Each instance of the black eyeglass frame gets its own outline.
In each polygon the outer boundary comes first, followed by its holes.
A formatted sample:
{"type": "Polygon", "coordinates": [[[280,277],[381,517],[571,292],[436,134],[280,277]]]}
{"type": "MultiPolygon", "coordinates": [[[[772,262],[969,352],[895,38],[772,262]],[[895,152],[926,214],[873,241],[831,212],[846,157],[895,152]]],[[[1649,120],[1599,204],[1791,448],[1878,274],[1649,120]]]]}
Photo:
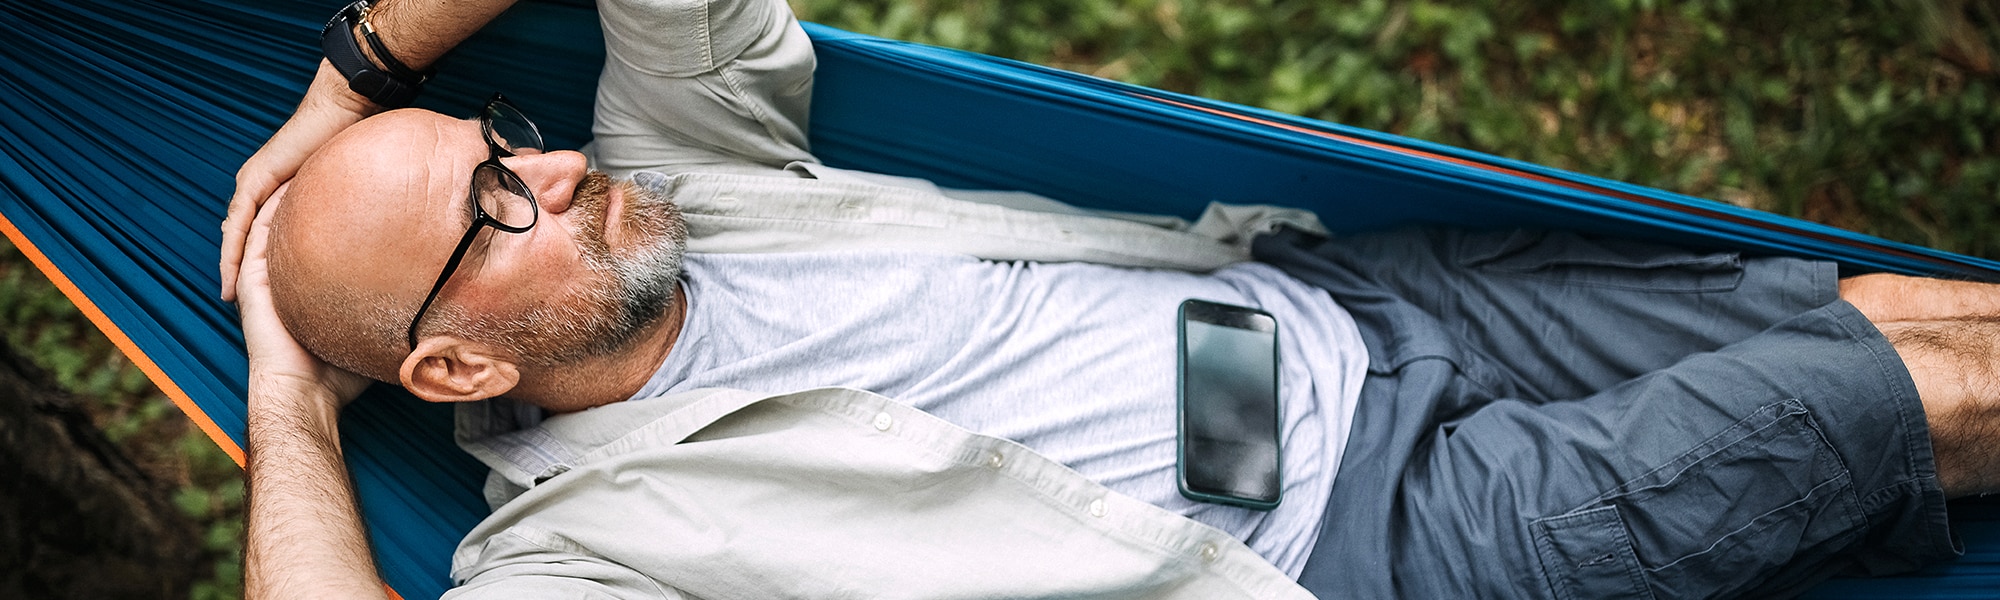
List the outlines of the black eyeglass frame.
{"type": "Polygon", "coordinates": [[[508,102],[502,94],[496,92],[482,108],[479,114],[483,138],[489,149],[489,158],[475,166],[469,185],[467,200],[473,213],[473,219],[442,270],[431,289],[411,320],[406,332],[407,342],[413,352],[417,346],[417,331],[422,319],[461,263],[473,242],[484,227],[491,227],[501,232],[522,233],[532,229],[539,220],[539,204],[532,192],[519,176],[500,162],[500,158],[517,156],[515,152],[494,139],[493,118],[495,105],[504,106],[520,118],[533,138],[529,147],[539,151],[544,146],[538,129],[519,109],[508,102]],[[529,201],[531,219],[524,226],[510,226],[496,219],[481,206],[479,179],[483,169],[491,169],[505,187],[510,185],[529,201]]]}

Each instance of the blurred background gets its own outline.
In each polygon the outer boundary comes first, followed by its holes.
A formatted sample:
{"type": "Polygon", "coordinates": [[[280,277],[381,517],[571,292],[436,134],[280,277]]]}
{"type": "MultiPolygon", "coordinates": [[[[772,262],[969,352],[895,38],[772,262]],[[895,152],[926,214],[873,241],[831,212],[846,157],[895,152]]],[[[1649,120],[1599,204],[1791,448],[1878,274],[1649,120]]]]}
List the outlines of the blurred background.
{"type": "MultiPolygon", "coordinates": [[[[1818,2],[1658,1],[1653,0],[1406,2],[1379,0],[791,0],[800,18],[862,33],[971,50],[1139,84],[1369,128],[1807,219],[1895,240],[1988,258],[2000,256],[2000,4],[1978,0],[1855,0],[1818,2]]],[[[15,249],[0,239],[0,332],[31,367],[27,380],[62,390],[60,405],[37,410],[68,412],[82,427],[95,427],[180,522],[165,528],[197,562],[188,581],[161,582],[164,597],[235,598],[241,586],[242,474],[15,249]]]]}

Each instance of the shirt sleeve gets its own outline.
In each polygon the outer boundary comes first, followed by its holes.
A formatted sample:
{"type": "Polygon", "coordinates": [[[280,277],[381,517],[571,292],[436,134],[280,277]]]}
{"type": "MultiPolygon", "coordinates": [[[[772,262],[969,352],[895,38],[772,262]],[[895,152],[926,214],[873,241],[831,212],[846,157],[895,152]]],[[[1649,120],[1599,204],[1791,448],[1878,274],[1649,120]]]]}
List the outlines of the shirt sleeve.
{"type": "Polygon", "coordinates": [[[786,175],[781,169],[791,162],[814,162],[805,140],[815,62],[811,43],[783,0],[614,0],[599,3],[607,56],[596,99],[593,157],[598,168],[620,175],[639,169],[673,173],[697,171],[786,175]]]}
{"type": "Polygon", "coordinates": [[[694,600],[679,591],[665,586],[628,567],[596,555],[567,548],[570,544],[555,536],[533,531],[521,532],[510,530],[485,539],[479,547],[480,570],[468,576],[463,573],[454,573],[454,577],[469,577],[441,596],[441,600],[496,600],[561,598],[694,600]]]}

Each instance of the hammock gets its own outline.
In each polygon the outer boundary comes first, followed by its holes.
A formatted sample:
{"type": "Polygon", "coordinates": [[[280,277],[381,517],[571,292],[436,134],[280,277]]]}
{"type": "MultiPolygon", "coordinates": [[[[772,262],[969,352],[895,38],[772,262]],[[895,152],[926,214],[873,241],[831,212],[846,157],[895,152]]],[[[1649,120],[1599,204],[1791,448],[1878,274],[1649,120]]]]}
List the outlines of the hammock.
{"type": "MultiPolygon", "coordinates": [[[[1891,271],[2000,281],[2000,263],[1895,243],[1810,223],[1385,134],[1090,78],[992,57],[885,40],[808,25],[821,57],[811,134],[814,151],[835,166],[928,178],[952,187],[1024,189],[1089,207],[1195,216],[1210,201],[1284,204],[1315,209],[1335,231],[1373,230],[1411,223],[1562,228],[1684,244],[1837,260],[1849,271],[1891,271]]],[[[337,6],[336,0],[32,0],[0,4],[0,229],[219,445],[242,463],[246,365],[233,309],[216,300],[218,229],[236,168],[291,112],[317,59],[316,32],[337,6]]],[[[451,410],[378,384],[343,416],[344,443],[382,576],[406,598],[433,598],[447,588],[449,558],[456,541],[488,512],[478,492],[486,469],[451,445],[451,410]]],[[[575,147],[587,140],[594,83],[602,59],[601,36],[588,0],[524,2],[455,53],[419,105],[456,115],[469,114],[490,91],[501,90],[535,115],[554,147],[575,147]]],[[[1964,558],[1907,577],[1836,581],[1814,591],[1816,598],[1982,597],[2000,588],[2000,505],[1963,501],[1952,506],[1954,525],[1967,544],[1964,558]]]]}

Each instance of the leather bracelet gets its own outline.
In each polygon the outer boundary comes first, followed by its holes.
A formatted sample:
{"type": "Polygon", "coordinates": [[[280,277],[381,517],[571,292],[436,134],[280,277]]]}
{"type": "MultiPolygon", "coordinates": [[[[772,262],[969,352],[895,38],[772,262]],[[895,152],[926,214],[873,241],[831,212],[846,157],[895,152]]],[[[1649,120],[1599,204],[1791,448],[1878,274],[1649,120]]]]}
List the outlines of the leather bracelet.
{"type": "Polygon", "coordinates": [[[378,60],[393,74],[403,79],[417,81],[419,86],[432,75],[431,71],[419,72],[412,69],[396,58],[381,41],[369,18],[372,6],[367,5],[368,0],[359,0],[358,4],[363,4],[359,10],[359,28],[378,60]]]}
{"type": "Polygon", "coordinates": [[[393,109],[408,106],[420,92],[430,73],[414,71],[389,53],[367,20],[370,5],[368,0],[359,0],[338,11],[321,31],[321,48],[329,63],[348,80],[350,89],[380,106],[393,109]],[[363,54],[355,34],[356,24],[386,69],[380,69],[363,54]]]}

